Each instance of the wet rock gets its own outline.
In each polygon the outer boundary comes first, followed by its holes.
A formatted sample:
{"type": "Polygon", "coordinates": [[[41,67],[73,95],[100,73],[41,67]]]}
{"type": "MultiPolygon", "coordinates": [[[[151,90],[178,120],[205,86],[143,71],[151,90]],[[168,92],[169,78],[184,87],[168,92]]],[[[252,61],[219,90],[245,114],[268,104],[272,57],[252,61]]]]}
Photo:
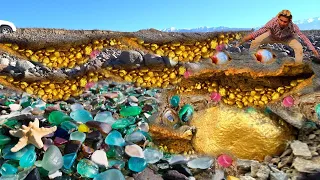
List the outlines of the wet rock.
{"type": "Polygon", "coordinates": [[[128,51],[124,51],[120,54],[119,59],[119,60],[122,64],[127,65],[139,64],[143,63],[143,57],[141,53],[136,51],[130,50],[128,51]]]}
{"type": "Polygon", "coordinates": [[[163,179],[159,174],[155,174],[155,172],[149,168],[148,167],[144,169],[141,173],[137,173],[133,174],[133,178],[136,180],[144,180],[148,179],[152,180],[150,179],[155,180],[163,180],[163,179]]]}
{"type": "Polygon", "coordinates": [[[238,169],[239,173],[244,174],[250,171],[251,169],[251,164],[254,162],[258,163],[258,161],[250,160],[243,159],[239,159],[238,161],[237,159],[237,171],[238,169]]]}
{"type": "Polygon", "coordinates": [[[35,68],[35,65],[33,64],[29,61],[17,61],[16,66],[18,68],[22,71],[25,71],[29,69],[35,68]]]}
{"type": "Polygon", "coordinates": [[[191,171],[186,165],[182,164],[177,164],[172,166],[173,169],[178,171],[178,172],[183,174],[188,177],[193,175],[191,171]]]}
{"type": "Polygon", "coordinates": [[[65,146],[64,150],[64,154],[77,153],[81,147],[81,142],[76,140],[70,140],[65,146]]]}
{"type": "Polygon", "coordinates": [[[250,176],[240,176],[240,180],[256,180],[256,179],[250,176]]]}
{"type": "Polygon", "coordinates": [[[6,66],[8,66],[10,64],[10,60],[6,58],[0,58],[0,64],[6,66]]]}
{"type": "Polygon", "coordinates": [[[166,172],[163,176],[164,179],[167,180],[188,180],[188,179],[185,175],[180,173],[176,170],[170,170],[166,172]]]}
{"type": "Polygon", "coordinates": [[[163,65],[164,65],[164,61],[162,57],[160,55],[154,54],[147,54],[145,55],[144,56],[144,61],[146,66],[150,67],[154,66],[152,67],[157,66],[157,67],[163,65]]]}
{"type": "Polygon", "coordinates": [[[218,180],[225,179],[225,172],[224,171],[219,169],[220,170],[216,170],[214,176],[213,174],[213,178],[211,179],[215,180],[218,180]]]}
{"type": "Polygon", "coordinates": [[[301,157],[296,157],[293,162],[292,166],[298,171],[300,172],[311,173],[315,172],[320,170],[320,157],[315,157],[310,160],[307,160],[301,157]]]}
{"type": "Polygon", "coordinates": [[[305,143],[300,142],[302,141],[295,140],[294,142],[290,144],[291,149],[293,150],[293,154],[296,156],[301,156],[307,158],[311,158],[312,156],[307,144],[305,143]]]}

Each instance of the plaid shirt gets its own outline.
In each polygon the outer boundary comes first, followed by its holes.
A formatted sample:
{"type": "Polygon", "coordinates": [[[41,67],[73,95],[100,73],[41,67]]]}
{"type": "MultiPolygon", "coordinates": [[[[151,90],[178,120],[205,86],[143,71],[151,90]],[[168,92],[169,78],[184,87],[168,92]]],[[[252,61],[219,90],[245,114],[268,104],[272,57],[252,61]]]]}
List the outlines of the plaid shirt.
{"type": "Polygon", "coordinates": [[[251,33],[252,38],[254,39],[260,35],[270,30],[271,34],[271,38],[278,41],[286,41],[292,38],[296,35],[298,35],[304,42],[310,50],[315,50],[315,48],[307,37],[302,33],[297,25],[291,22],[289,24],[286,28],[282,29],[280,28],[277,17],[274,17],[268,22],[263,27],[256,31],[251,33]]]}

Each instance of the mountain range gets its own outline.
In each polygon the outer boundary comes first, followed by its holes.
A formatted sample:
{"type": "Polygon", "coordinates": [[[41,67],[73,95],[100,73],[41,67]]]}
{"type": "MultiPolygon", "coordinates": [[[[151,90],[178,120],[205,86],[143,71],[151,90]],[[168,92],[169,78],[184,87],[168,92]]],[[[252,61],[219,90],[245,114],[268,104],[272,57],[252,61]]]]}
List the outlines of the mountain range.
{"type": "MultiPolygon", "coordinates": [[[[186,29],[188,28],[181,29],[177,29],[173,27],[164,29],[160,31],[169,32],[211,32],[220,31],[218,32],[225,31],[244,31],[246,30],[257,29],[261,27],[242,28],[230,27],[218,26],[220,27],[210,27],[204,26],[202,27],[194,28],[186,29]]],[[[297,24],[301,31],[302,30],[320,30],[320,17],[313,17],[315,18],[311,18],[302,20],[292,21],[296,24],[297,24]]]]}

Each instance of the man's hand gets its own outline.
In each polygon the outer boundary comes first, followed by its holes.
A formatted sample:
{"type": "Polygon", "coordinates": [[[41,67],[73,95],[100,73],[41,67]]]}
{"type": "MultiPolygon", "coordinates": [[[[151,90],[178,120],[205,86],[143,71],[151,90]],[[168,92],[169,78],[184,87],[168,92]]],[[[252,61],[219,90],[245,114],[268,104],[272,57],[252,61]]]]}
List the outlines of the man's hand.
{"type": "Polygon", "coordinates": [[[240,43],[236,44],[236,47],[238,47],[243,44],[243,43],[252,39],[252,37],[250,34],[245,36],[238,42],[240,43]]]}

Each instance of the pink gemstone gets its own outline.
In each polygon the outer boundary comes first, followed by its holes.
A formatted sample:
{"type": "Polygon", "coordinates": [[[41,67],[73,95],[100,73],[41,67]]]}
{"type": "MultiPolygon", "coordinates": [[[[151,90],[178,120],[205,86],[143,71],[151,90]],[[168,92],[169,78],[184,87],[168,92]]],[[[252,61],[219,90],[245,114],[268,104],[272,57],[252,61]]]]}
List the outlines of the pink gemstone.
{"type": "Polygon", "coordinates": [[[58,146],[66,143],[67,142],[69,141],[67,140],[59,137],[55,137],[54,142],[54,144],[58,146]]]}
{"type": "Polygon", "coordinates": [[[184,74],[184,78],[186,79],[190,77],[191,75],[191,71],[187,70],[184,74]]]}
{"type": "Polygon", "coordinates": [[[96,58],[99,54],[100,52],[97,50],[95,50],[91,52],[90,57],[92,59],[96,58]]]}
{"type": "Polygon", "coordinates": [[[216,51],[222,51],[226,49],[225,45],[226,46],[225,44],[221,44],[216,47],[216,51]]]}
{"type": "Polygon", "coordinates": [[[85,87],[87,89],[88,89],[92,88],[95,84],[94,82],[88,82],[85,87]]]}
{"type": "Polygon", "coordinates": [[[219,102],[221,99],[221,95],[219,93],[215,92],[213,92],[210,97],[212,101],[217,102],[219,102]]]}
{"type": "Polygon", "coordinates": [[[231,166],[233,161],[231,157],[227,155],[220,155],[217,160],[219,165],[225,168],[227,168],[231,166]]]}
{"type": "Polygon", "coordinates": [[[284,98],[282,102],[283,106],[288,107],[290,107],[294,105],[294,101],[293,97],[289,96],[288,96],[284,98]]]}

